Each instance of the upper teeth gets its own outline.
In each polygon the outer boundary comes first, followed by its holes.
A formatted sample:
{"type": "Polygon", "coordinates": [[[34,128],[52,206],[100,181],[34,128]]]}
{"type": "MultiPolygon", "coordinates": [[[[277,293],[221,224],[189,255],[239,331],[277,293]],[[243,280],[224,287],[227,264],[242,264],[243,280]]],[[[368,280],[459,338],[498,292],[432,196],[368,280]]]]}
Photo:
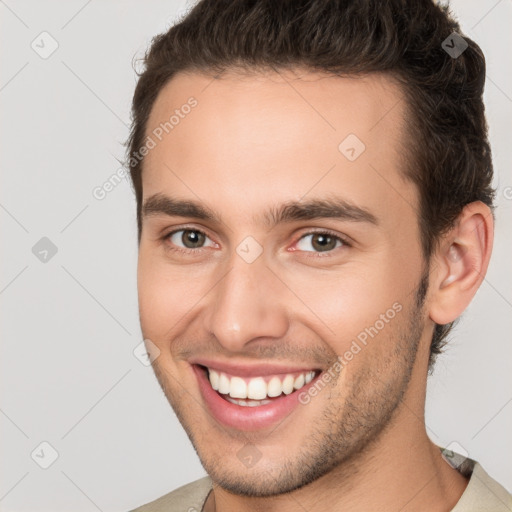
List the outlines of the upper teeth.
{"type": "Polygon", "coordinates": [[[303,372],[295,376],[290,374],[286,375],[282,380],[277,376],[273,376],[267,381],[262,377],[249,378],[245,379],[240,377],[232,376],[210,369],[208,369],[210,383],[213,389],[222,394],[226,394],[233,398],[260,400],[270,397],[277,397],[283,393],[287,395],[309,383],[316,376],[314,371],[303,372]]]}

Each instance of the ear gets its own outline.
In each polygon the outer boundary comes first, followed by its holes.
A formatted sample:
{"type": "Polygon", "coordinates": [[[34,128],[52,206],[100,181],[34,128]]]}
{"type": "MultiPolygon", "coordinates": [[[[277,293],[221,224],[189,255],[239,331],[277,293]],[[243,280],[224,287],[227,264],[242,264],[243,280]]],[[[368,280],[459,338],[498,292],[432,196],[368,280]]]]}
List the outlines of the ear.
{"type": "Polygon", "coordinates": [[[430,280],[430,292],[429,310],[430,318],[438,324],[447,324],[459,317],[469,304],[476,293],[486,274],[492,250],[494,227],[493,215],[489,207],[482,202],[478,201],[468,204],[462,211],[455,225],[447,234],[443,236],[432,259],[432,270],[430,280]]]}

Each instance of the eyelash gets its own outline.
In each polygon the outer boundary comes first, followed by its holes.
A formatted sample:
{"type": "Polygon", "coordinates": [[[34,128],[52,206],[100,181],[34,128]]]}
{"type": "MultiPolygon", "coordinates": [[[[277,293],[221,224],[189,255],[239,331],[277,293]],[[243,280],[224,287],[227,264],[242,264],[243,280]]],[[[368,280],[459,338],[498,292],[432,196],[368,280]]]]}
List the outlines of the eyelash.
{"type": "MultiPolygon", "coordinates": [[[[331,255],[336,249],[340,249],[344,247],[351,247],[352,245],[347,239],[329,230],[323,229],[324,230],[309,231],[302,234],[297,240],[295,244],[307,236],[312,235],[327,235],[341,242],[342,246],[333,249],[329,251],[322,252],[308,251],[301,251],[304,252],[313,254],[307,254],[306,257],[320,258],[333,256],[331,255]]],[[[195,255],[202,252],[205,248],[201,248],[191,249],[167,245],[166,249],[184,254],[195,255]]],[[[187,231],[187,230],[200,233],[206,237],[210,238],[205,232],[199,229],[188,227],[181,227],[183,228],[173,230],[162,237],[163,241],[166,242],[170,240],[171,236],[181,231],[187,231]]]]}

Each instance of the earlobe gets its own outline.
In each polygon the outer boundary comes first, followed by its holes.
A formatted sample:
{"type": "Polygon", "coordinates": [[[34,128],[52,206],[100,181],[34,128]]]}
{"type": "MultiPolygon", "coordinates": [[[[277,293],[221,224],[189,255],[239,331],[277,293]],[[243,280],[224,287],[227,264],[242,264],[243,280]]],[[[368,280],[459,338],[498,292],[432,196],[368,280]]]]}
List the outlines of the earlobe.
{"type": "Polygon", "coordinates": [[[442,239],[434,257],[436,268],[431,277],[430,304],[430,319],[439,324],[447,324],[458,318],[470,303],[486,274],[492,249],[493,235],[493,220],[492,213],[486,205],[480,202],[475,202],[466,206],[462,212],[456,224],[442,239]]]}

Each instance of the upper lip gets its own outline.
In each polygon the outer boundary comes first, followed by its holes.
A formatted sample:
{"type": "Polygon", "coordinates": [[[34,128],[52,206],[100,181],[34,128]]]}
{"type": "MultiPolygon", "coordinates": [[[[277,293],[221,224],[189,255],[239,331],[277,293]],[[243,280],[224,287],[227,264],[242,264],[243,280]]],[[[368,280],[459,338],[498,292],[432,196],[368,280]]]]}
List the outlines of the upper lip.
{"type": "Polygon", "coordinates": [[[218,370],[226,373],[230,375],[245,377],[251,377],[273,375],[292,373],[297,372],[318,371],[317,367],[312,366],[285,364],[265,363],[256,363],[250,364],[246,362],[224,361],[209,359],[198,358],[187,361],[191,364],[204,366],[214,370],[218,370]]]}

